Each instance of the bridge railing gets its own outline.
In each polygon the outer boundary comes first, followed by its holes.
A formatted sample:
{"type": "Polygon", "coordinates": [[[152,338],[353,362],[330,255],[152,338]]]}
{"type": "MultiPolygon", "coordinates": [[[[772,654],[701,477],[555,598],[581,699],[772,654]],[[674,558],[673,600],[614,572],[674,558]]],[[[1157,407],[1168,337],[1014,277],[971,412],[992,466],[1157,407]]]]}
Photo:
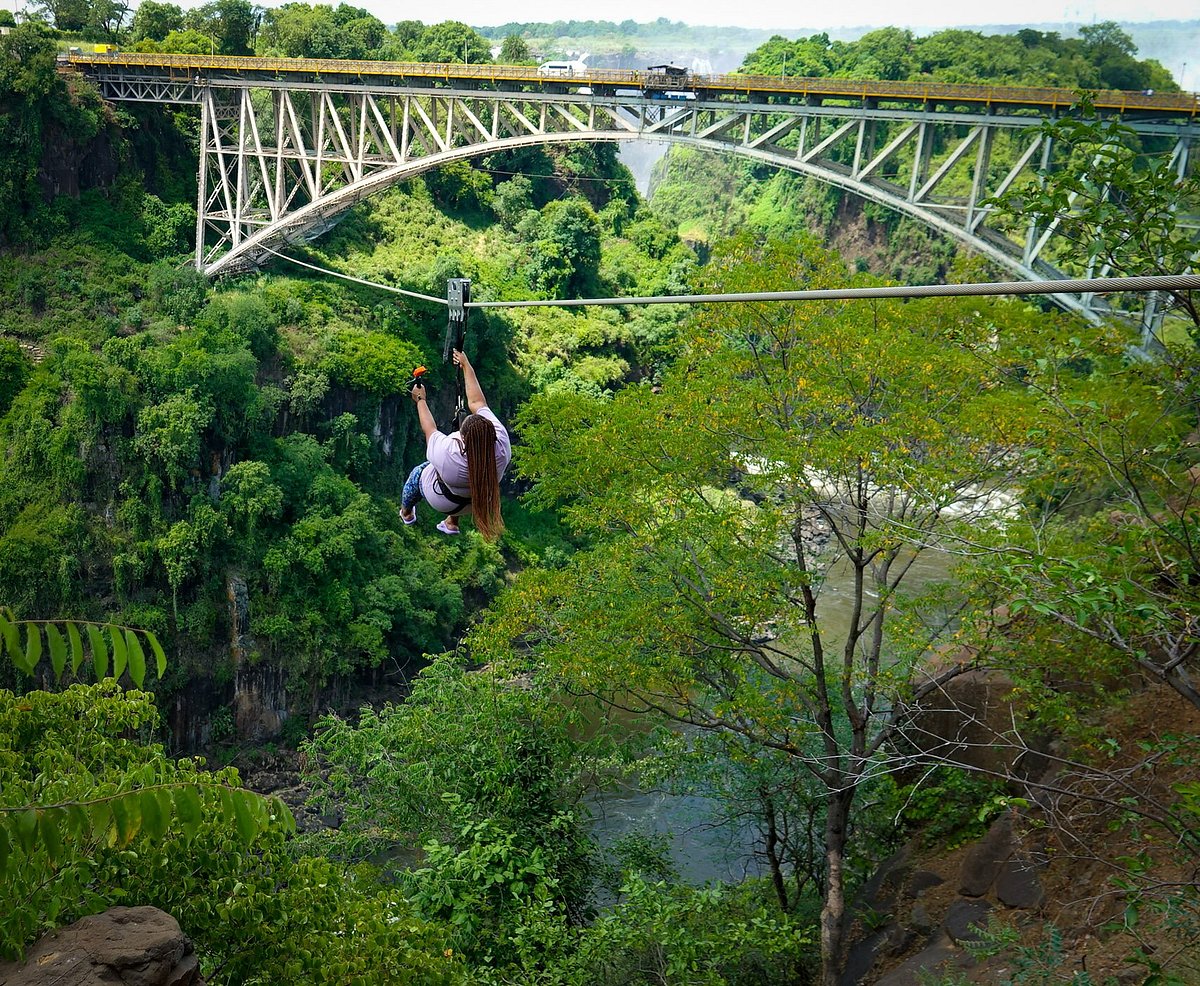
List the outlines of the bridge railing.
{"type": "MultiPolygon", "coordinates": [[[[386,62],[334,59],[304,59],[178,54],[110,52],[69,54],[67,62],[79,68],[102,66],[159,68],[188,73],[235,72],[273,73],[279,76],[298,74],[474,81],[496,83],[603,85],[644,90],[650,74],[640,70],[596,69],[544,76],[532,65],[386,62]]],[[[821,98],[974,104],[1065,109],[1080,102],[1080,92],[1062,88],[804,77],[768,77],[737,74],[690,75],[680,88],[713,94],[777,93],[806,98],[821,98]]],[[[1195,118],[1200,115],[1200,96],[1194,93],[1108,90],[1097,90],[1087,93],[1096,108],[1121,112],[1139,111],[1195,118]]]]}

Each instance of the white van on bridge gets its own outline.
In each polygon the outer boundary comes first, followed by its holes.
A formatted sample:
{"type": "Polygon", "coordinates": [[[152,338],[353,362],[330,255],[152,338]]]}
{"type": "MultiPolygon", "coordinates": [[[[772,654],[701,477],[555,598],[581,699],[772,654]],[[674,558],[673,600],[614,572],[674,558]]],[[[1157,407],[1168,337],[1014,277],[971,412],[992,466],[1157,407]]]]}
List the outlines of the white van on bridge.
{"type": "Polygon", "coordinates": [[[538,66],[538,75],[545,77],[571,77],[584,74],[587,70],[585,63],[581,59],[572,61],[548,61],[538,66]]]}

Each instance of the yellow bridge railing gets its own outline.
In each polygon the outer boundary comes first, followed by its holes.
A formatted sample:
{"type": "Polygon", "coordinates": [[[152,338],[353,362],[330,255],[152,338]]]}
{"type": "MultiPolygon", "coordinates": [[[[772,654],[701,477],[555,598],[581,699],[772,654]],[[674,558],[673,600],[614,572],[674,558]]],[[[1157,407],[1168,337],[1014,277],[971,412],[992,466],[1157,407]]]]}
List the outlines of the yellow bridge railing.
{"type": "MultiPolygon", "coordinates": [[[[103,67],[146,68],[186,74],[272,73],[281,79],[292,75],[453,81],[458,80],[495,83],[601,85],[642,90],[648,87],[650,73],[636,70],[593,69],[567,74],[540,75],[537,66],[492,64],[420,63],[175,54],[110,52],[106,53],[71,53],[66,62],[81,70],[103,67]]],[[[1081,101],[1078,91],[1063,88],[953,84],[918,81],[892,81],[799,77],[767,77],[736,74],[692,75],[679,82],[676,88],[713,95],[762,93],[818,98],[1067,108],[1081,101]]],[[[1141,91],[1097,90],[1088,93],[1096,108],[1119,111],[1143,111],[1165,115],[1200,116],[1200,96],[1194,93],[1141,91]]]]}

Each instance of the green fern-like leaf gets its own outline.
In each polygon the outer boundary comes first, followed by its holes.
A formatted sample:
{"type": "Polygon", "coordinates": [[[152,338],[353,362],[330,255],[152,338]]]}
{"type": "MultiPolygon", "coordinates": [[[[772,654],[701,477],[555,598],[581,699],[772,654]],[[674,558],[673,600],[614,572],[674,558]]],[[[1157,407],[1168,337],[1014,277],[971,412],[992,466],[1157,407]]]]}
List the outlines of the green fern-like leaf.
{"type": "Polygon", "coordinates": [[[89,623],[86,627],[89,643],[92,652],[93,668],[97,679],[101,679],[107,676],[109,664],[108,651],[102,634],[97,626],[89,623]]]}
{"type": "Polygon", "coordinates": [[[159,840],[175,825],[189,838],[194,838],[206,816],[234,829],[245,845],[250,845],[265,831],[275,825],[290,833],[295,830],[294,816],[278,798],[267,799],[249,791],[212,782],[188,783],[173,782],[111,795],[91,801],[49,806],[32,805],[0,809],[0,879],[15,861],[43,849],[51,866],[68,854],[68,845],[78,846],[99,839],[108,846],[126,847],[140,837],[159,840]]]}
{"type": "Polygon", "coordinates": [[[130,676],[139,689],[143,689],[146,669],[145,655],[136,632],[126,629],[125,634],[128,656],[128,668],[130,676]]]}
{"type": "Polygon", "coordinates": [[[181,827],[186,835],[191,839],[198,831],[202,815],[201,803],[197,791],[193,788],[188,787],[178,789],[174,793],[175,808],[181,827]]]}
{"type": "Polygon", "coordinates": [[[111,641],[113,665],[112,674],[114,678],[119,679],[126,669],[128,655],[123,632],[116,626],[111,624],[107,627],[111,641]]]}
{"type": "Polygon", "coordinates": [[[27,635],[25,659],[27,673],[32,674],[43,652],[41,629],[36,623],[28,623],[27,628],[27,635]]]}
{"type": "Polygon", "coordinates": [[[59,820],[62,813],[59,809],[48,809],[41,812],[38,822],[39,833],[41,844],[45,847],[48,859],[53,864],[62,858],[63,844],[59,826],[59,820]]]}
{"type": "Polygon", "coordinates": [[[166,657],[162,647],[154,634],[147,631],[145,635],[153,653],[156,661],[156,670],[158,678],[161,679],[165,673],[166,669],[166,657]]]}
{"type": "MultiPolygon", "coordinates": [[[[206,817],[232,828],[247,846],[272,825],[295,832],[295,819],[279,798],[268,799],[212,780],[186,783],[170,780],[157,766],[151,765],[132,778],[136,789],[64,804],[0,806],[0,879],[17,862],[41,850],[45,856],[39,865],[55,867],[83,846],[100,842],[110,846],[125,847],[140,837],[159,839],[173,828],[194,839],[206,817]]],[[[153,633],[107,624],[73,621],[18,621],[10,609],[0,606],[0,656],[6,653],[14,665],[31,676],[44,653],[43,636],[54,673],[61,678],[69,662],[74,674],[85,660],[84,634],[97,678],[107,677],[110,667],[115,678],[127,669],[135,685],[144,686],[147,645],[153,655],[159,678],[166,672],[166,656],[153,633]],[[25,626],[24,645],[19,627],[25,626]]]]}
{"type": "Polygon", "coordinates": [[[67,644],[57,626],[51,623],[46,625],[45,632],[50,653],[51,665],[57,679],[61,679],[67,660],[67,644]]]}
{"type": "Polygon", "coordinates": [[[22,661],[24,656],[21,650],[19,632],[10,612],[6,610],[0,610],[0,641],[15,664],[19,655],[22,661]]]}
{"type": "Polygon", "coordinates": [[[72,674],[77,675],[84,658],[84,648],[78,626],[73,622],[65,623],[70,650],[72,674]]]}
{"type": "Polygon", "coordinates": [[[36,842],[37,824],[37,811],[32,806],[16,812],[13,818],[13,833],[16,838],[17,845],[27,854],[31,852],[36,842]]]}
{"type": "Polygon", "coordinates": [[[165,675],[167,661],[163,648],[153,633],[114,625],[65,620],[53,621],[18,621],[9,608],[0,607],[0,655],[6,653],[15,667],[31,676],[44,653],[42,634],[56,678],[61,679],[69,660],[72,673],[77,674],[85,658],[82,629],[86,633],[96,679],[107,677],[110,670],[110,645],[112,676],[119,679],[127,669],[131,679],[138,688],[144,688],[146,669],[146,645],[154,657],[156,673],[160,679],[165,675]],[[25,625],[25,646],[21,644],[20,628],[25,625]]]}
{"type": "Polygon", "coordinates": [[[236,826],[238,834],[244,844],[248,845],[252,843],[258,832],[259,827],[254,817],[244,792],[237,792],[232,799],[236,826]]]}

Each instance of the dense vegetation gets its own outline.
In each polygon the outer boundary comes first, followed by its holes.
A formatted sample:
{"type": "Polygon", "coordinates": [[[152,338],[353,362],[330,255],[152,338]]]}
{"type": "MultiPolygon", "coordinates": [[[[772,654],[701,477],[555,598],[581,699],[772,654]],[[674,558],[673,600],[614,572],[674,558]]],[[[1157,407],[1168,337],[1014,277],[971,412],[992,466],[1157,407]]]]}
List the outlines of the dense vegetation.
{"type": "MultiPolygon", "coordinates": [[[[11,305],[4,311],[6,386],[0,593],[21,612],[98,617],[107,612],[160,633],[179,660],[178,675],[228,676],[228,585],[233,577],[247,583],[253,603],[251,656],[278,660],[298,694],[318,691],[333,675],[380,666],[389,655],[436,652],[449,644],[465,618],[464,593],[493,593],[503,564],[500,554],[469,539],[452,546],[404,535],[393,505],[416,443],[401,385],[414,365],[432,361],[440,340],[433,309],[396,309],[376,293],[346,290],[340,283],[275,277],[229,284],[216,293],[179,261],[178,229],[195,227],[187,200],[165,204],[128,172],[112,186],[44,204],[35,181],[12,191],[8,237],[19,248],[0,261],[11,305]],[[43,357],[34,369],[19,356],[16,339],[36,348],[43,357]]],[[[579,148],[557,161],[538,151],[489,162],[503,175],[521,170],[544,177],[499,181],[463,165],[397,190],[347,221],[328,243],[361,271],[441,293],[447,276],[465,274],[518,296],[632,289],[640,293],[680,289],[692,255],[630,199],[609,194],[630,187],[610,148],[579,148]],[[555,171],[612,174],[612,185],[591,183],[596,206],[581,196],[556,197],[571,181],[555,171]],[[612,241],[608,262],[601,264],[601,239],[612,241]]],[[[533,385],[599,393],[618,380],[650,372],[663,319],[657,312],[629,320],[602,314],[563,318],[477,319],[471,337],[485,387],[502,413],[512,408],[530,384],[506,366],[503,355],[515,336],[533,385]]],[[[54,75],[51,43],[31,24],[5,39],[14,55],[45,81],[31,92],[18,78],[10,90],[27,122],[74,107],[65,83],[54,75]]],[[[62,140],[90,141],[102,125],[125,165],[136,168],[135,152],[120,119],[106,112],[90,129],[64,129],[62,140]]],[[[34,140],[11,149],[36,175],[38,143],[34,140]]]]}
{"type": "MultiPolygon", "coordinates": [[[[1156,361],[1130,361],[1125,326],[1089,327],[1014,301],[540,310],[472,317],[468,345],[490,399],[520,441],[502,541],[437,538],[429,516],[407,529],[395,514],[400,483],[422,452],[404,389],[413,365],[427,363],[443,396],[439,308],[281,267],[211,286],[191,270],[193,118],[119,112],[54,72],[54,35],[29,23],[0,39],[4,183],[0,212],[0,606],[0,815],[0,950],[15,956],[42,931],[119,902],[157,903],[196,941],[209,982],[766,984],[838,981],[859,889],[900,842],[933,846],[975,837],[999,813],[1054,834],[1067,865],[1094,862],[1115,877],[1094,892],[1120,898],[1122,924],[1105,932],[1161,983],[1195,973],[1200,813],[1195,738],[1114,717],[1145,683],[1194,712],[1200,553],[1197,549],[1197,329],[1166,341],[1156,361]],[[252,736],[233,701],[274,674],[284,681],[283,740],[302,744],[310,787],[338,828],[296,835],[285,812],[249,811],[237,771],[172,756],[169,746],[252,736]],[[668,844],[645,831],[600,845],[589,807],[609,788],[697,794],[754,842],[752,877],[698,888],[680,879],[668,844]],[[1004,763],[970,774],[920,713],[966,672],[1002,673],[1013,687],[1005,723],[986,743],[999,752],[1058,751],[1053,800],[1004,763]],[[113,646],[153,630],[167,668],[137,666],[131,689],[72,657],[102,635],[101,623],[113,646]],[[409,680],[401,701],[333,715],[331,685],[409,680]],[[186,735],[163,732],[182,706],[201,722],[186,735]],[[1069,827],[1098,816],[1104,839],[1069,827]],[[932,553],[944,578],[917,577],[932,553]]],[[[843,208],[808,188],[776,180],[730,188],[734,220],[665,181],[648,209],[609,147],[526,150],[445,168],[358,205],[307,256],[366,278],[441,295],[447,277],[470,276],[481,295],[509,299],[872,284],[872,275],[806,236],[810,208],[834,222],[843,208]],[[676,234],[679,220],[707,223],[700,256],[676,234]]],[[[222,0],[189,14],[146,0],[140,43],[171,45],[190,30],[210,48],[313,54],[390,52],[475,59],[474,36],[457,24],[384,28],[361,10],[290,4],[246,29],[240,0],[222,0]]],[[[1133,156],[1113,158],[1123,212],[1079,194],[1076,239],[1137,273],[1187,248],[1173,217],[1195,208],[1198,188],[1133,156]],[[1154,225],[1137,214],[1137,201],[1166,203],[1154,225]]],[[[1098,46],[1037,36],[1029,64],[1129,65],[1098,46]]],[[[959,69],[980,72],[1004,45],[955,31],[959,69]]],[[[1064,188],[1015,189],[1010,214],[1050,215],[1064,188]]],[[[1106,139],[1102,126],[1082,120],[1071,133],[1079,154],[1106,139]]],[[[952,260],[914,241],[913,256],[931,279],[952,260]]],[[[879,32],[855,57],[880,61],[900,33],[879,32]]],[[[993,928],[987,942],[1016,948],[1018,971],[1035,947],[993,928]]]]}

